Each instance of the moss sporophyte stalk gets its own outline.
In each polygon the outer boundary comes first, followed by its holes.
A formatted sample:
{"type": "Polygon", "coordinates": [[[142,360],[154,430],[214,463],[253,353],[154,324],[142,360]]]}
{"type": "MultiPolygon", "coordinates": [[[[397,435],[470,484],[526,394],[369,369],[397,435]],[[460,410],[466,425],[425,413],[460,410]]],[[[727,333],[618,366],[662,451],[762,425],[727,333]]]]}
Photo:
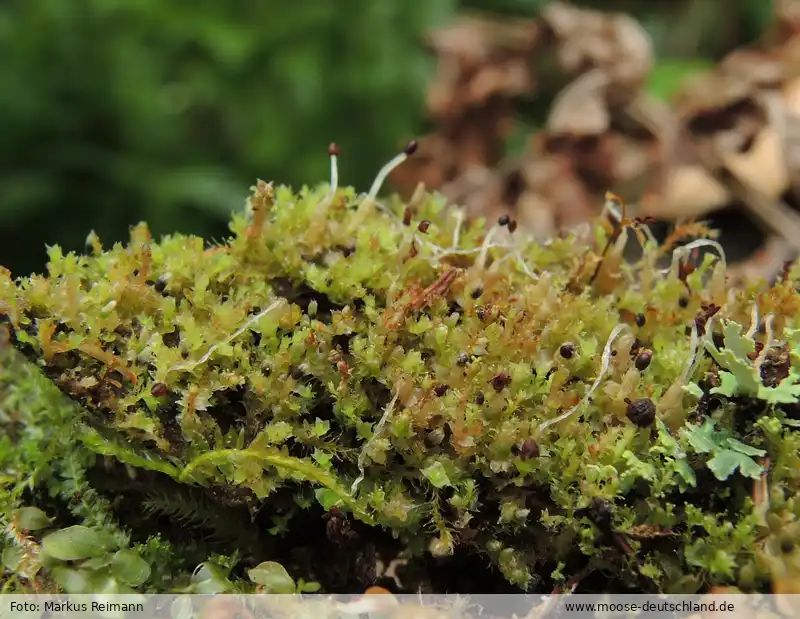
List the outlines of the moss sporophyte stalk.
{"type": "MultiPolygon", "coordinates": [[[[542,592],[592,581],[609,590],[688,592],[723,586],[766,591],[797,591],[800,562],[796,541],[800,527],[800,301],[797,263],[778,282],[729,287],[724,256],[712,233],[698,224],[679,229],[662,245],[611,194],[599,220],[544,243],[533,242],[505,216],[489,228],[420,188],[408,202],[377,197],[386,174],[414,152],[413,142],[381,172],[366,196],[338,184],[337,147],[331,146],[331,183],[299,190],[258,181],[243,212],[232,215],[230,240],[210,247],[202,239],[178,234],[154,240],[143,223],[131,229],[130,242],[104,249],[95,234],[85,256],[50,247],[46,274],[14,279],[6,270],[0,278],[3,325],[13,349],[4,353],[1,451],[5,590],[148,591],[330,590],[374,585],[382,576],[379,548],[393,543],[399,561],[476,555],[479,566],[495,566],[511,586],[542,592]],[[335,570],[320,557],[326,539],[341,550],[335,570]],[[642,246],[637,261],[622,259],[629,236],[642,246]]],[[[437,570],[406,587],[437,590],[437,570]]]]}

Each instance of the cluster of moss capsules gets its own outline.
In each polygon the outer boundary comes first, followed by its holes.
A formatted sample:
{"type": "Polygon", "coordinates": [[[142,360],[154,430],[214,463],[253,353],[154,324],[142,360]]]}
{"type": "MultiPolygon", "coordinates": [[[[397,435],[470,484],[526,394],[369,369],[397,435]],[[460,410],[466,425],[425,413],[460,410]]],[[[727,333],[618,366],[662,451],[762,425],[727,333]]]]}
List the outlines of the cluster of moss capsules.
{"type": "MultiPolygon", "coordinates": [[[[706,238],[683,239],[680,227],[665,243],[656,242],[644,221],[627,218],[622,202],[610,194],[599,220],[544,243],[532,242],[507,215],[488,228],[421,187],[408,202],[378,197],[384,178],[416,150],[414,142],[382,169],[366,196],[338,186],[337,147],[331,146],[331,183],[298,191],[258,181],[243,213],[233,214],[230,240],[215,246],[185,234],[152,239],[144,223],[132,228],[130,243],[105,249],[93,235],[88,256],[49,248],[47,274],[15,279],[6,271],[0,277],[0,304],[12,342],[66,394],[80,403],[81,445],[124,467],[105,467],[103,489],[109,496],[130,486],[129,476],[147,476],[140,503],[128,502],[119,525],[135,533],[149,517],[135,506],[164,489],[187,488],[211,502],[217,528],[236,527],[235,509],[272,521],[274,534],[305,514],[331,510],[400,540],[403,557],[478,555],[524,591],[574,588],[601,573],[604,588],[681,592],[733,585],[749,590],[784,590],[797,580],[799,553],[781,542],[798,529],[800,468],[798,422],[798,267],[790,265],[781,281],[729,287],[722,249],[702,226],[686,228],[706,238]],[[631,237],[642,246],[636,261],[622,258],[631,237]],[[761,386],[743,389],[748,375],[761,386]],[[705,247],[716,250],[700,258],[695,250],[705,247]],[[727,375],[742,383],[736,392],[727,375]]],[[[241,561],[254,564],[267,558],[251,550],[241,561]]]]}

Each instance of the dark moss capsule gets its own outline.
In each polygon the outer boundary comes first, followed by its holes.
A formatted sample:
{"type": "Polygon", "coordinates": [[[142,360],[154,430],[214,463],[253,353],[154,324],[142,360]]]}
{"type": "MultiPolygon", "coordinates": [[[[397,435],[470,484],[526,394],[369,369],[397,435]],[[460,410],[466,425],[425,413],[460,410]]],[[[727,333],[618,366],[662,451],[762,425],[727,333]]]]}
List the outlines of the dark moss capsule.
{"type": "Polygon", "coordinates": [[[305,373],[302,368],[298,367],[296,367],[291,370],[290,375],[293,379],[297,380],[301,380],[305,375],[305,373]]]}
{"type": "Polygon", "coordinates": [[[574,356],[575,352],[575,346],[571,343],[565,343],[560,347],[559,352],[562,357],[566,359],[570,359],[574,356]]]}
{"type": "Polygon", "coordinates": [[[689,303],[689,299],[685,297],[680,297],[678,301],[678,303],[681,308],[685,308],[688,307],[689,303]]]}
{"type": "Polygon", "coordinates": [[[418,147],[418,140],[410,140],[405,147],[403,152],[407,156],[411,156],[417,151],[418,147]]]}
{"type": "Polygon", "coordinates": [[[478,392],[475,397],[475,401],[479,406],[484,404],[485,400],[485,396],[484,396],[483,392],[478,392]]]}
{"type": "Polygon", "coordinates": [[[502,214],[498,219],[498,225],[503,226],[504,226],[508,225],[510,221],[510,217],[506,214],[502,214]]]}
{"type": "Polygon", "coordinates": [[[456,360],[456,364],[460,367],[463,367],[469,364],[470,358],[470,357],[467,353],[461,352],[458,356],[456,360]]]}
{"type": "Polygon", "coordinates": [[[646,318],[644,314],[641,313],[637,314],[637,315],[635,320],[638,327],[642,327],[644,326],[646,322],[646,318]]]}
{"type": "Polygon", "coordinates": [[[169,390],[166,384],[160,382],[156,382],[151,389],[151,395],[154,397],[159,398],[164,396],[168,394],[169,390]]]}
{"type": "Polygon", "coordinates": [[[426,220],[424,220],[420,222],[418,226],[418,230],[423,233],[427,232],[430,226],[430,221],[426,220]]]}
{"type": "Polygon", "coordinates": [[[425,436],[425,442],[428,447],[435,447],[441,445],[445,438],[445,430],[443,427],[439,427],[428,431],[425,436]]]}
{"type": "Polygon", "coordinates": [[[434,387],[434,392],[437,397],[441,397],[445,395],[447,393],[449,386],[444,384],[439,384],[434,387]]]}
{"type": "Polygon", "coordinates": [[[482,296],[483,294],[483,288],[481,287],[476,287],[471,293],[471,298],[476,300],[482,296]]]}
{"type": "Polygon", "coordinates": [[[508,229],[510,233],[514,233],[518,226],[517,220],[513,220],[508,223],[508,229]]]}
{"type": "Polygon", "coordinates": [[[163,334],[162,337],[162,341],[164,345],[170,348],[175,348],[179,346],[181,342],[181,338],[180,331],[177,327],[172,332],[163,334]]]}
{"type": "Polygon", "coordinates": [[[794,551],[795,547],[795,542],[791,538],[787,537],[780,540],[780,549],[783,554],[790,554],[794,551]]]}
{"type": "Polygon", "coordinates": [[[598,497],[593,498],[589,509],[592,519],[599,528],[604,531],[608,531],[611,530],[613,523],[613,509],[610,503],[605,500],[598,497]]]}
{"type": "Polygon", "coordinates": [[[526,460],[539,457],[540,451],[538,444],[533,438],[528,438],[522,442],[518,449],[518,454],[521,459],[526,460]]]}
{"type": "Polygon", "coordinates": [[[635,368],[639,371],[644,371],[650,365],[652,358],[652,353],[647,350],[643,350],[638,353],[635,358],[634,361],[635,368]]]}
{"type": "Polygon", "coordinates": [[[402,220],[404,225],[408,227],[411,223],[412,219],[412,211],[410,207],[406,207],[404,211],[403,220],[402,220]]]}
{"type": "Polygon", "coordinates": [[[747,354],[747,356],[751,361],[755,361],[760,355],[764,348],[764,342],[754,342],[754,350],[747,354]]]}
{"type": "Polygon", "coordinates": [[[652,400],[645,398],[634,400],[626,400],[628,404],[627,409],[627,418],[638,427],[644,428],[653,424],[656,416],[656,407],[652,400]]]}
{"type": "Polygon", "coordinates": [[[166,280],[160,276],[154,283],[154,290],[160,294],[164,292],[166,288],[167,284],[166,280]]]}
{"type": "Polygon", "coordinates": [[[506,387],[511,383],[511,379],[505,372],[501,372],[492,377],[490,382],[494,390],[498,392],[502,391],[506,387]]]}

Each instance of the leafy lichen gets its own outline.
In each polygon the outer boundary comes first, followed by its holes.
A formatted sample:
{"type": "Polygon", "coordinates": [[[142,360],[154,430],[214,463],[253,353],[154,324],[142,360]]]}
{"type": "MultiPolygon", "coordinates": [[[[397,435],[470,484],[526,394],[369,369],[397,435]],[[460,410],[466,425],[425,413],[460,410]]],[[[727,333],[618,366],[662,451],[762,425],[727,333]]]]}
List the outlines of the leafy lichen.
{"type": "MultiPolygon", "coordinates": [[[[215,247],[183,234],[153,240],[143,223],[132,229],[130,243],[104,250],[95,237],[89,255],[66,254],[51,246],[47,275],[0,277],[0,304],[12,343],[81,407],[24,410],[31,404],[17,401],[22,419],[2,418],[9,431],[1,451],[7,530],[15,531],[11,509],[39,506],[49,515],[55,508],[40,487],[68,502],[70,479],[78,479],[100,510],[73,509],[83,527],[115,535],[114,553],[124,552],[133,534],[139,555],[185,565],[204,550],[137,529],[157,507],[167,514],[187,513],[178,503],[200,500],[206,525],[225,529],[227,513],[244,510],[253,522],[270,511],[275,534],[306,513],[336,512],[335,520],[394,534],[408,555],[476,553],[521,589],[549,590],[592,570],[612,575],[605,586],[679,592],[724,585],[781,590],[797,576],[799,557],[779,542],[799,527],[800,440],[797,378],[800,371],[800,301],[797,264],[779,282],[728,289],[724,262],[710,255],[692,267],[690,252],[682,247],[663,271],[659,266],[671,253],[653,240],[642,223],[623,218],[613,204],[593,226],[541,244],[527,241],[504,221],[491,227],[465,218],[436,195],[418,192],[408,204],[331,186],[294,190],[258,182],[244,212],[233,216],[230,239],[215,247]],[[124,516],[113,508],[115,492],[139,475],[141,502],[127,504],[124,516]],[[641,258],[630,264],[621,258],[629,234],[642,242],[641,258]],[[97,458],[106,463],[96,489],[87,475],[97,458]],[[36,451],[47,449],[55,465],[46,464],[36,451]],[[73,478],[52,469],[73,465],[73,478]]],[[[176,591],[180,569],[148,574],[127,550],[119,586],[176,591]]],[[[267,541],[240,561],[263,580],[258,564],[276,558],[267,541]]],[[[5,580],[12,589],[35,579],[15,562],[5,580]]],[[[21,385],[42,384],[26,370],[7,385],[6,402],[21,385]]],[[[222,533],[228,558],[243,550],[231,534],[222,533]]],[[[63,587],[75,577],[53,568],[48,572],[63,587]]],[[[214,582],[228,582],[234,560],[214,582]]],[[[19,547],[20,539],[9,533],[7,547],[19,547]]]]}

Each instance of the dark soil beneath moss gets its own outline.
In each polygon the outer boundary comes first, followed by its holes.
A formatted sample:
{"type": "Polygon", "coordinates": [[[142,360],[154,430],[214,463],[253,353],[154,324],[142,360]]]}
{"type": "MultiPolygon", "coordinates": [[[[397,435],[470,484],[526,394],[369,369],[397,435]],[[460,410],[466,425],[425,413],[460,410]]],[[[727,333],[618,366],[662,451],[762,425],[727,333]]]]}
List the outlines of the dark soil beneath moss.
{"type": "MultiPolygon", "coordinates": [[[[402,545],[387,532],[370,527],[336,511],[327,513],[317,504],[299,510],[294,497],[302,493],[302,488],[284,488],[270,497],[270,510],[251,514],[245,497],[231,495],[216,488],[187,488],[160,474],[139,472],[132,479],[122,465],[106,462],[89,471],[90,484],[109,500],[121,526],[130,531],[132,543],[145,542],[149,536],[158,535],[172,543],[186,564],[181,567],[188,572],[214,552],[228,556],[237,551],[240,559],[231,576],[246,578],[246,571],[263,561],[276,561],[282,564],[294,578],[321,583],[323,593],[359,594],[372,585],[382,586],[395,593],[522,594],[523,590],[511,584],[487,559],[466,545],[458,546],[451,557],[435,558],[429,555],[408,560],[398,558],[402,545]],[[290,524],[279,531],[274,530],[282,515],[290,524]]],[[[582,579],[576,592],[634,592],[607,574],[596,572],[582,579]]],[[[549,575],[554,565],[535,576],[537,593],[550,593],[554,586],[549,575]]],[[[575,573],[584,568],[584,558],[575,556],[575,573]]]]}

